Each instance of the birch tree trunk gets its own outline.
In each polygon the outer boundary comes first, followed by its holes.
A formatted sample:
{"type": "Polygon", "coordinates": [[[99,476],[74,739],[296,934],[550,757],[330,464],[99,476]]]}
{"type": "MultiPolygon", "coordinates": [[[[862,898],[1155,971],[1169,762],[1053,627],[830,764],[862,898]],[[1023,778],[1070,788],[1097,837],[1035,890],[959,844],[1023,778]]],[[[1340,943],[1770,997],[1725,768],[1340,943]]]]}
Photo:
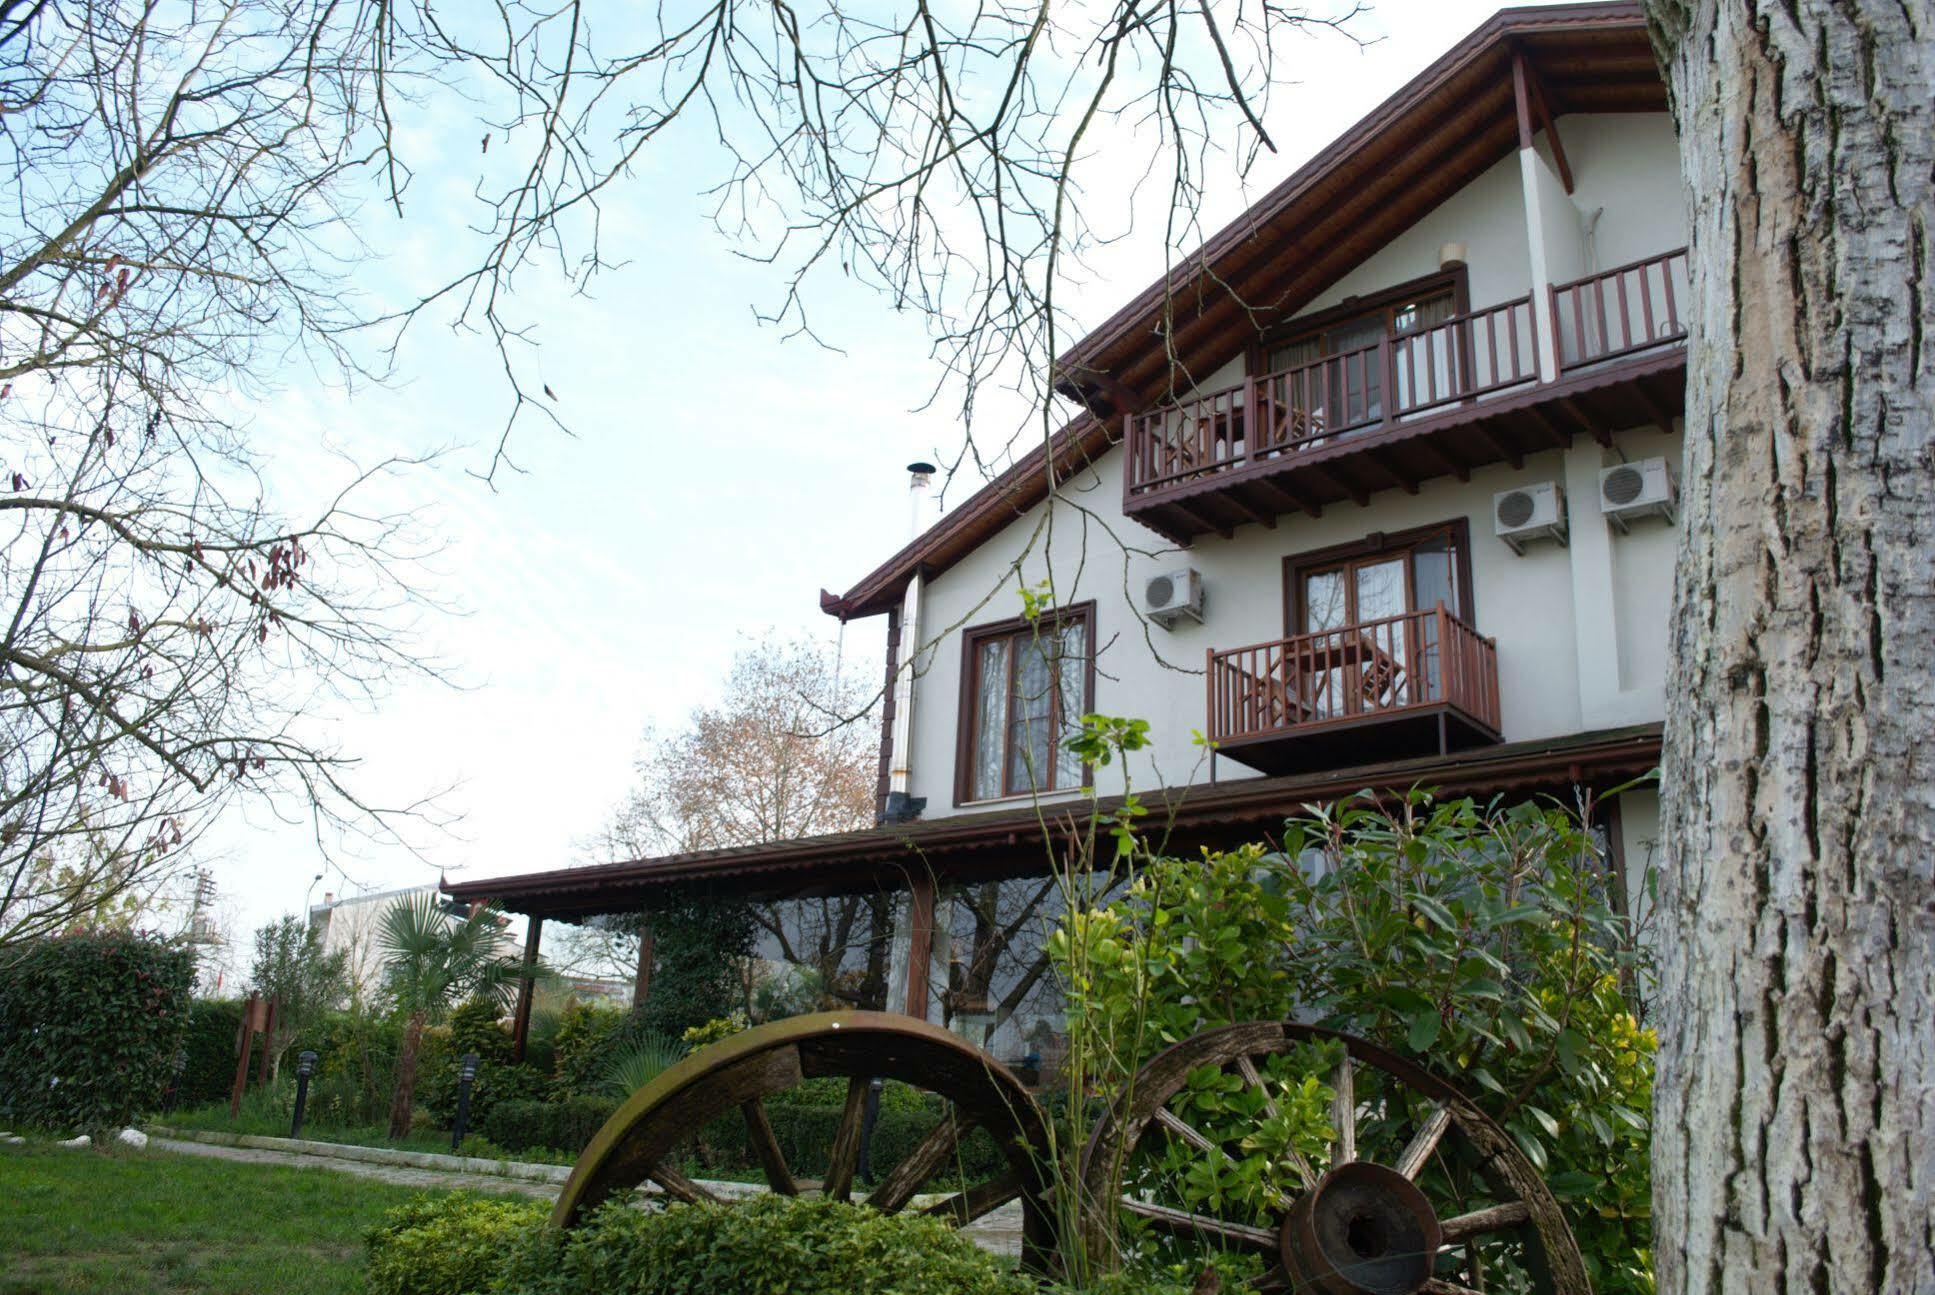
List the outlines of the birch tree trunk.
{"type": "Polygon", "coordinates": [[[1935,1292],[1935,581],[1935,344],[1931,344],[1931,176],[1935,169],[1935,20],[1930,0],[1793,0],[1715,4],[1646,0],[1674,103],[1692,208],[1692,304],[1683,521],[1664,765],[1663,966],[1654,1166],[1657,1259],[1662,1295],[1714,1292],[1935,1292]]]}

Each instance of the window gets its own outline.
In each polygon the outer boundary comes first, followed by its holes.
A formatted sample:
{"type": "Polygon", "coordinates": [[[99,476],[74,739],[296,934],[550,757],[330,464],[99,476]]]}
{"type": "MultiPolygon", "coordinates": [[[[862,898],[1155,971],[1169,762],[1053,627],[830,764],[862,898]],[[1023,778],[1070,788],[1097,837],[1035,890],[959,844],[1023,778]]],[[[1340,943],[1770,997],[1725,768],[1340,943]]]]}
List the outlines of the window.
{"type": "MultiPolygon", "coordinates": [[[[1458,314],[1465,296],[1462,274],[1430,276],[1398,287],[1380,297],[1288,322],[1258,348],[1253,357],[1258,375],[1294,375],[1278,383],[1277,401],[1336,432],[1384,420],[1386,414],[1384,358],[1378,348],[1386,337],[1398,342],[1424,332],[1458,314]]],[[[1390,359],[1398,393],[1446,389],[1452,359],[1447,338],[1421,337],[1410,343],[1393,347],[1390,359]],[[1427,367],[1432,373],[1412,372],[1427,367]]]]}
{"type": "Polygon", "coordinates": [[[1320,677],[1312,690],[1318,713],[1333,713],[1346,689],[1345,668],[1322,664],[1332,656],[1354,667],[1362,660],[1375,657],[1377,695],[1386,705],[1439,699],[1442,695],[1441,647],[1435,618],[1402,618],[1443,605],[1455,618],[1470,619],[1470,578],[1467,523],[1462,519],[1392,535],[1378,534],[1356,543],[1289,558],[1286,563],[1287,618],[1291,635],[1322,636],[1309,656],[1320,677]]]}
{"type": "Polygon", "coordinates": [[[1093,603],[1042,616],[1036,623],[1020,620],[968,630],[964,637],[963,703],[956,802],[986,800],[1080,786],[1086,773],[1079,760],[1063,748],[1062,742],[1093,704],[1093,603]]]}

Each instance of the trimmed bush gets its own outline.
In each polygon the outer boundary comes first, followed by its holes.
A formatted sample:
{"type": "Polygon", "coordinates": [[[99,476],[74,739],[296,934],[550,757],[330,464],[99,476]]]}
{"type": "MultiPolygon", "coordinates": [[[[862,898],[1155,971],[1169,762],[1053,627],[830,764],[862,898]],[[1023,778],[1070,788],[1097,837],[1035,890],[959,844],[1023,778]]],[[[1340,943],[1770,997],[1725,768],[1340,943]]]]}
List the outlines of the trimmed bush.
{"type": "Polygon", "coordinates": [[[513,1153],[540,1146],[576,1156],[594,1134],[621,1104],[615,1099],[596,1097],[575,1097],[559,1100],[508,1099],[495,1103],[475,1126],[491,1142],[513,1153]]]}
{"type": "Polygon", "coordinates": [[[489,1198],[455,1192],[447,1196],[421,1198],[394,1211],[366,1236],[368,1288],[372,1295],[469,1295],[493,1289],[492,1282],[505,1273],[508,1261],[530,1249],[548,1221],[549,1207],[541,1202],[489,1198]]]}
{"type": "Polygon", "coordinates": [[[123,1125],[156,1106],[176,1070],[188,1017],[195,967],[194,950],[185,944],[130,933],[102,932],[33,941],[18,950],[0,983],[0,1121],[56,1129],[97,1129],[123,1125]]]}
{"type": "Polygon", "coordinates": [[[370,1292],[382,1295],[638,1295],[1036,1295],[1036,1285],[937,1220],[914,1215],[890,1216],[845,1203],[765,1195],[737,1206],[681,1205],[650,1213],[614,1203],[596,1212],[584,1227],[565,1235],[544,1230],[544,1206],[453,1196],[405,1207],[368,1235],[370,1292]]]}
{"type": "Polygon", "coordinates": [[[176,1108],[191,1107],[226,1099],[230,1094],[236,1066],[236,1038],[242,1019],[243,1005],[239,1000],[199,999],[190,1002],[180,1055],[183,1064],[173,1081],[170,1105],[176,1108]]]}

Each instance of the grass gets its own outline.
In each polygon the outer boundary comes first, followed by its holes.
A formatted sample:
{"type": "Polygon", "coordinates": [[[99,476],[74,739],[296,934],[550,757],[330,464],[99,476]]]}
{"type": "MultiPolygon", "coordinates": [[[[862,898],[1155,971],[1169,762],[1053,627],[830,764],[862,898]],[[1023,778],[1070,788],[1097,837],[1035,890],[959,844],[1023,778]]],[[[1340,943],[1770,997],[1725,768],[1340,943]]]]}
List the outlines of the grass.
{"type": "Polygon", "coordinates": [[[31,1143],[0,1149],[0,1201],[6,1201],[0,1233],[0,1295],[332,1295],[362,1291],[362,1233],[419,1191],[331,1171],[195,1158],[156,1151],[76,1150],[31,1143]]]}
{"type": "MultiPolygon", "coordinates": [[[[227,1101],[170,1112],[157,1117],[154,1124],[165,1128],[283,1137],[290,1135],[290,1120],[287,1111],[250,1091],[238,1116],[231,1120],[227,1101]]],[[[404,1139],[392,1141],[383,1125],[343,1125],[307,1119],[301,1132],[304,1140],[452,1155],[448,1132],[432,1128],[414,1127],[404,1139]]],[[[468,1132],[457,1154],[488,1159],[558,1164],[571,1164],[576,1156],[548,1148],[530,1148],[515,1152],[505,1150],[480,1135],[468,1132]]]]}

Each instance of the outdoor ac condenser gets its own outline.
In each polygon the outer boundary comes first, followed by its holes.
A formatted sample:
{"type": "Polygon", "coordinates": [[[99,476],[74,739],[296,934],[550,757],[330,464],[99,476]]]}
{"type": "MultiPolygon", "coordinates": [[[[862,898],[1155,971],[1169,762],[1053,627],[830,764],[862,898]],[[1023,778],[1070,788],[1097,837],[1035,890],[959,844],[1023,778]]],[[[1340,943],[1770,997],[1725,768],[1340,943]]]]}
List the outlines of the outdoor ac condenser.
{"type": "Polygon", "coordinates": [[[1533,485],[1497,493],[1494,497],[1495,534],[1522,557],[1526,543],[1540,539],[1553,539],[1563,546],[1567,541],[1567,522],[1563,488],[1556,482],[1542,482],[1533,485]]]}
{"type": "Polygon", "coordinates": [[[1603,468],[1599,476],[1600,503],[1602,511],[1611,523],[1623,533],[1627,532],[1629,522],[1637,518],[1660,516],[1671,522],[1675,516],[1676,486],[1666,460],[1660,456],[1632,463],[1603,468]]]}
{"type": "Polygon", "coordinates": [[[1171,628],[1185,617],[1200,624],[1204,618],[1204,585],[1199,573],[1192,568],[1178,568],[1155,575],[1146,582],[1142,609],[1150,619],[1165,628],[1171,628]]]}

